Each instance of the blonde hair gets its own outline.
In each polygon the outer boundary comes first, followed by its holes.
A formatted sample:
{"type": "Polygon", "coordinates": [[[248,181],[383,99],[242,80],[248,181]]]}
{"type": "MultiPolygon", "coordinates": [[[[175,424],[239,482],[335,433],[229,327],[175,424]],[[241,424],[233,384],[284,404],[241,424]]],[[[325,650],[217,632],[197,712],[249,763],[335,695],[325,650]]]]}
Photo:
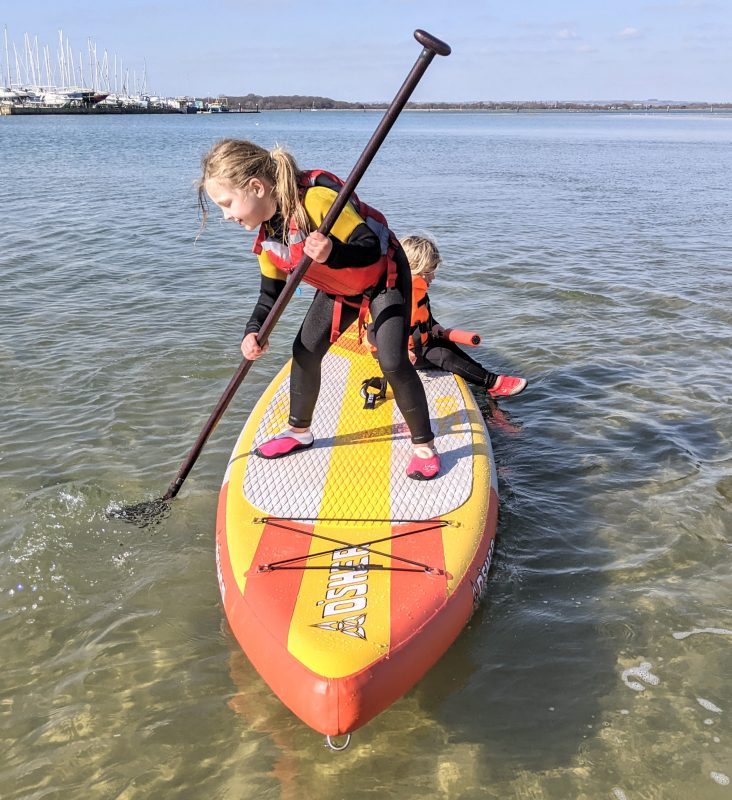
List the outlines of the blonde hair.
{"type": "Polygon", "coordinates": [[[434,241],[427,237],[414,235],[406,237],[400,241],[408,260],[412,275],[418,276],[428,272],[436,271],[442,261],[439,251],[434,241]]]}
{"type": "MultiPolygon", "coordinates": [[[[198,201],[202,214],[202,228],[205,224],[208,212],[205,184],[208,179],[221,179],[230,181],[236,189],[245,189],[252,178],[264,179],[272,184],[274,197],[277,207],[286,223],[294,217],[299,230],[310,233],[311,223],[300,199],[298,180],[300,171],[292,155],[278,145],[270,152],[255,143],[245,140],[221,139],[203,157],[201,163],[201,175],[197,183],[198,201]]],[[[288,232],[285,224],[283,236],[288,232]]]]}

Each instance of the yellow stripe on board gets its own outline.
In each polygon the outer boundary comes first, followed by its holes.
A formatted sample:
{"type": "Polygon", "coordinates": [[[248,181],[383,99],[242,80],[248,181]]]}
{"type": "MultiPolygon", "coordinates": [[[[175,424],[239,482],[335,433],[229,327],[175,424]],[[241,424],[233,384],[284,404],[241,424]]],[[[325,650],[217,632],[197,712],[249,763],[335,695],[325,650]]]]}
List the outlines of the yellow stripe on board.
{"type": "MultiPolygon", "coordinates": [[[[241,434],[230,463],[228,478],[230,486],[227,496],[226,518],[227,522],[227,542],[232,569],[239,589],[243,594],[246,582],[245,573],[249,570],[259,543],[259,534],[263,530],[262,526],[251,527],[253,518],[262,514],[261,509],[255,509],[247,500],[242,490],[248,458],[258,426],[258,421],[262,418],[271,402],[275,393],[289,374],[291,362],[289,360],[265,391],[250,414],[249,420],[241,434]]],[[[281,411],[286,422],[289,407],[286,402],[281,411]]],[[[274,433],[278,432],[284,424],[277,425],[273,419],[274,433]]]]}
{"type": "Polygon", "coordinates": [[[358,571],[345,568],[358,565],[389,565],[390,541],[375,546],[387,556],[377,556],[354,545],[388,536],[391,528],[389,522],[370,524],[326,521],[349,518],[389,520],[390,514],[390,467],[393,438],[391,402],[381,403],[373,410],[364,410],[359,392],[363,378],[374,369],[372,360],[354,357],[350,369],[318,521],[314,531],[325,537],[346,542],[342,547],[313,537],[310,554],[336,548],[335,553],[308,560],[308,565],[328,568],[305,570],[289,633],[288,648],[292,655],[313,671],[328,678],[340,678],[358,671],[387,652],[390,644],[390,571],[374,569],[358,571]]]}

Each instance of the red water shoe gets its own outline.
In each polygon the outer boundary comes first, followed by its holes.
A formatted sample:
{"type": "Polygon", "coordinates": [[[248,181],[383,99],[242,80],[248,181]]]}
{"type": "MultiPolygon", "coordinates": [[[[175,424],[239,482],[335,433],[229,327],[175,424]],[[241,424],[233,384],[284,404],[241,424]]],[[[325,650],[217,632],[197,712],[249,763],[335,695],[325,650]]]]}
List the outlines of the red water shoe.
{"type": "Polygon", "coordinates": [[[430,480],[438,476],[440,468],[440,456],[429,447],[418,447],[408,465],[407,472],[407,477],[417,480],[430,480]]]}
{"type": "Polygon", "coordinates": [[[259,446],[255,451],[256,455],[268,459],[273,459],[288,455],[299,450],[306,449],[312,446],[314,442],[314,438],[311,432],[299,433],[290,430],[286,430],[281,432],[271,439],[259,446]]]}
{"type": "Polygon", "coordinates": [[[494,398],[515,396],[521,393],[528,385],[528,381],[524,378],[502,375],[498,375],[493,386],[487,389],[487,393],[494,398]]]}

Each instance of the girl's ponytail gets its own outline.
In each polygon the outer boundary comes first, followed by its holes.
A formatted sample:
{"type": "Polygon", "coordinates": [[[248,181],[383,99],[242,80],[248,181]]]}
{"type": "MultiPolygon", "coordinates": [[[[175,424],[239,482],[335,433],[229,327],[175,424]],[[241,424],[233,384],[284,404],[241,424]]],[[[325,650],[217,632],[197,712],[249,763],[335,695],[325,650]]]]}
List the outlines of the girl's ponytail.
{"type": "Polygon", "coordinates": [[[300,200],[300,188],[298,182],[299,169],[292,155],[278,145],[269,154],[275,166],[274,177],[274,192],[277,205],[286,223],[294,217],[298,229],[305,234],[310,233],[311,225],[308,216],[300,200]]]}

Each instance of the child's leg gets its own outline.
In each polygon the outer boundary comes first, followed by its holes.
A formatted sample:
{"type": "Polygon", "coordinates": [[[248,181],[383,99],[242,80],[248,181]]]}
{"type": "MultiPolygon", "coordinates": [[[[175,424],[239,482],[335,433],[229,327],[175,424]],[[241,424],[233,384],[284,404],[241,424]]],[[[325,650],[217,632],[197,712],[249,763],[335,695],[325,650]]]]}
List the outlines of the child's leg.
{"type": "MultiPolygon", "coordinates": [[[[309,428],[320,389],[322,360],[329,349],[333,315],[334,300],[320,290],[315,296],[293,344],[293,359],[290,382],[290,408],[289,425],[295,428],[309,428]]],[[[357,318],[358,310],[343,303],[340,330],[343,331],[357,318]]]]}
{"type": "Polygon", "coordinates": [[[423,359],[428,365],[432,365],[460,376],[470,383],[485,388],[492,386],[495,382],[497,375],[488,371],[480,364],[463,351],[457,344],[446,339],[430,338],[423,353],[423,359]]]}
{"type": "MultiPolygon", "coordinates": [[[[322,360],[330,345],[334,300],[318,290],[293,344],[293,358],[290,383],[290,413],[288,421],[289,427],[258,447],[256,453],[261,457],[269,459],[281,457],[312,446],[314,439],[309,429],[320,389],[322,360]]],[[[359,311],[344,305],[342,310],[341,331],[353,322],[359,311]]]]}
{"type": "Polygon", "coordinates": [[[494,398],[515,396],[523,391],[528,384],[527,380],[518,376],[499,375],[489,372],[452,342],[440,339],[431,339],[428,344],[422,356],[422,363],[426,366],[433,365],[462,377],[469,382],[486,389],[489,395],[494,398]]]}
{"type": "Polygon", "coordinates": [[[396,287],[389,289],[384,289],[373,297],[370,308],[374,323],[373,328],[378,352],[377,356],[384,375],[392,388],[395,400],[410,430],[412,441],[415,445],[432,443],[434,437],[430,423],[429,413],[424,388],[416,371],[409,361],[407,345],[411,315],[411,279],[405,255],[398,251],[397,256],[398,273],[396,287]]]}

